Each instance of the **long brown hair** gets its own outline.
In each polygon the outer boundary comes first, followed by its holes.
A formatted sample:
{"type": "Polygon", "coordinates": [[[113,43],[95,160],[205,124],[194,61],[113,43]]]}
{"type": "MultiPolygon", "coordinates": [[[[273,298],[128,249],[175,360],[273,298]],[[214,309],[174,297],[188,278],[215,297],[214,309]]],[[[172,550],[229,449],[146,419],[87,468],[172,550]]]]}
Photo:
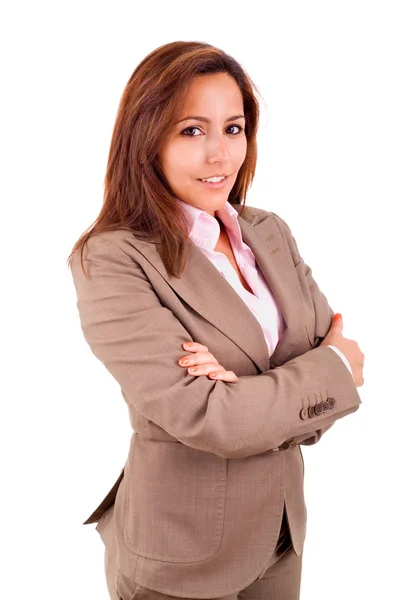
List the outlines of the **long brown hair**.
{"type": "Polygon", "coordinates": [[[189,239],[186,222],[182,209],[176,201],[159,165],[158,154],[164,140],[168,134],[188,85],[195,76],[218,73],[229,73],[238,84],[243,97],[247,146],[247,153],[228,198],[241,215],[245,207],[246,194],[254,178],[257,158],[256,134],[259,122],[259,103],[256,95],[259,91],[248,75],[235,59],[218,48],[206,43],[191,41],[177,41],[157,47],[141,61],[133,72],[122,94],[113,130],[105,176],[103,205],[96,220],[77,240],[67,260],[69,266],[74,252],[81,248],[81,262],[84,273],[83,248],[90,236],[103,231],[126,229],[134,233],[135,237],[156,243],[159,254],[169,275],[180,278],[186,262],[189,239]]]}

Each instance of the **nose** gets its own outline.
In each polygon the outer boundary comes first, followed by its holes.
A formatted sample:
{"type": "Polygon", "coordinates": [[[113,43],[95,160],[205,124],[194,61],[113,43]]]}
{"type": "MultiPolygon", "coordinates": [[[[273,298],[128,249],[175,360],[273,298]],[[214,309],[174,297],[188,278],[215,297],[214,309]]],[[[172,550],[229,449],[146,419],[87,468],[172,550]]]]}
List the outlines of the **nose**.
{"type": "Polygon", "coordinates": [[[207,135],[206,145],[206,160],[211,163],[218,162],[226,162],[229,158],[229,149],[228,145],[229,141],[224,135],[223,133],[216,133],[207,135]]]}

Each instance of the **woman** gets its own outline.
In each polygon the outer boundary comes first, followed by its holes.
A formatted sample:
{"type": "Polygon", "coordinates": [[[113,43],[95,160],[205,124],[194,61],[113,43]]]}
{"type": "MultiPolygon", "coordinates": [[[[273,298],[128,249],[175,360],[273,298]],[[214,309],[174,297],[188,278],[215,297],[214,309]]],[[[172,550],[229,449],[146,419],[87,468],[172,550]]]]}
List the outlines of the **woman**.
{"type": "Polygon", "coordinates": [[[341,321],[332,322],[333,312],[302,259],[288,225],[277,214],[245,205],[246,193],[254,176],[257,156],[256,141],[259,113],[254,84],[238,63],[218,48],[199,42],[175,42],[157,48],[137,66],[124,90],[114,127],[105,181],[104,204],[93,226],[80,237],[69,256],[83,334],[92,351],[120,384],[134,431],[126,464],[112,489],[85,523],[95,523],[105,546],[105,571],[111,599],[224,598],[293,600],[299,598],[303,546],[306,527],[301,444],[313,445],[335,421],[359,409],[364,356],[355,341],[343,338],[341,321]]]}

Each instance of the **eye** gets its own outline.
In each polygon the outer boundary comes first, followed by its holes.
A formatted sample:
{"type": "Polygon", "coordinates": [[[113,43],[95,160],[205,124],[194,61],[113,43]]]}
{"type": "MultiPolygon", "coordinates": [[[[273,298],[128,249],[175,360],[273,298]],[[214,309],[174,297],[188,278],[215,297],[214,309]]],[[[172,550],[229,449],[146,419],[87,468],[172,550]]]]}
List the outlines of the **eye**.
{"type": "Polygon", "coordinates": [[[186,135],[188,137],[198,137],[196,136],[187,134],[188,131],[199,130],[199,128],[197,127],[191,126],[193,127],[188,127],[184,129],[181,133],[182,135],[186,135]]]}
{"type": "MultiPolygon", "coordinates": [[[[184,129],[181,133],[183,135],[187,137],[199,137],[196,135],[192,135],[186,132],[197,130],[200,131],[199,127],[193,126],[184,129]]],[[[238,130],[238,132],[230,135],[237,135],[241,133],[242,130],[243,132],[243,127],[237,124],[233,124],[233,125],[228,126],[227,130],[235,126],[238,130]]]]}
{"type": "Polygon", "coordinates": [[[239,125],[235,124],[228,126],[228,130],[231,127],[236,127],[239,131],[235,134],[233,135],[238,135],[242,130],[243,132],[243,127],[239,125]]]}

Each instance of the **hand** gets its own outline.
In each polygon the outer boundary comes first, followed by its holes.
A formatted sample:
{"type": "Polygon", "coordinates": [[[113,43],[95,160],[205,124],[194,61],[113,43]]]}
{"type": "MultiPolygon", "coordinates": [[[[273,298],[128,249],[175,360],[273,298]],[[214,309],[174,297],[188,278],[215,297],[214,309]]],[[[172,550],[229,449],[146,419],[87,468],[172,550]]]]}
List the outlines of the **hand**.
{"type": "Polygon", "coordinates": [[[195,342],[188,342],[189,346],[185,345],[187,343],[181,344],[185,351],[193,353],[182,357],[179,361],[179,365],[188,369],[189,374],[194,376],[203,375],[208,375],[210,379],[217,380],[222,380],[228,382],[234,382],[238,380],[238,378],[233,371],[226,371],[218,362],[213,355],[209,352],[207,347],[195,342]],[[196,366],[196,371],[191,371],[190,367],[196,366]],[[186,359],[190,361],[185,364],[181,363],[186,359]],[[215,377],[210,376],[211,373],[216,373],[215,377]]]}
{"type": "Polygon", "coordinates": [[[320,346],[327,345],[332,345],[338,348],[345,356],[349,362],[356,387],[360,387],[364,384],[363,369],[365,355],[361,351],[358,345],[355,341],[342,336],[343,326],[343,321],[340,313],[337,313],[332,321],[331,327],[320,346]]]}

